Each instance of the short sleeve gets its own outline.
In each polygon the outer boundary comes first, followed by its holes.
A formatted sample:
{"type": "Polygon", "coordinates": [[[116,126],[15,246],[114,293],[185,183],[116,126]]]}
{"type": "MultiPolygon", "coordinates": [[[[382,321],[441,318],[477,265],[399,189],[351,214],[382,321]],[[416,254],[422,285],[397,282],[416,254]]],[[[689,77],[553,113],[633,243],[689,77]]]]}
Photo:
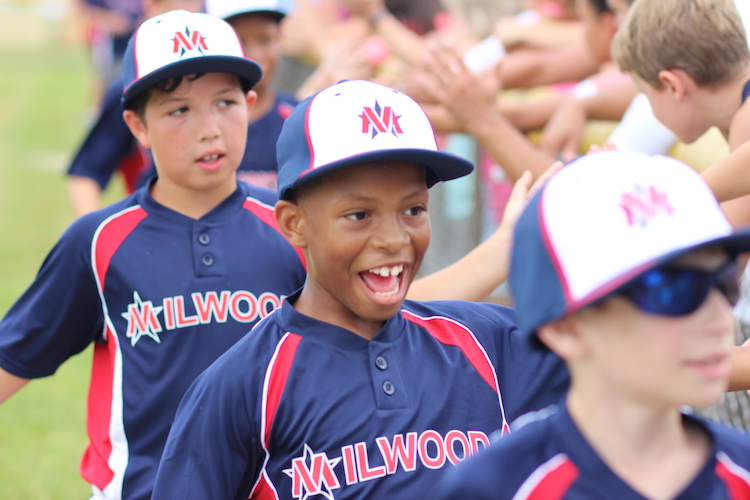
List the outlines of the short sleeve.
{"type": "Polygon", "coordinates": [[[30,379],[52,375],[65,360],[83,350],[93,341],[101,336],[103,329],[103,319],[101,303],[90,266],[90,238],[82,224],[74,224],[65,233],[47,256],[33,282],[12,307],[0,323],[0,367],[16,376],[30,379]]]}

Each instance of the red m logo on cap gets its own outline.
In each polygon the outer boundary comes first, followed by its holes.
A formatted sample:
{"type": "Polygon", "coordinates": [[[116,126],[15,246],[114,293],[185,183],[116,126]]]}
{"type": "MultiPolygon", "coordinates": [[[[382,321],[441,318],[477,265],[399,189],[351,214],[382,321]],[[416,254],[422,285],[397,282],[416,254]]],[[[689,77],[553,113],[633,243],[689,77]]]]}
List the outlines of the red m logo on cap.
{"type": "Polygon", "coordinates": [[[634,192],[624,193],[621,202],[621,207],[624,211],[626,216],[628,225],[633,225],[637,223],[643,225],[651,218],[660,213],[671,215],[675,210],[668,200],[666,194],[658,190],[654,186],[650,186],[645,189],[637,186],[634,192]]]}
{"type": "Polygon", "coordinates": [[[181,55],[188,51],[199,50],[199,51],[208,50],[204,37],[203,37],[198,30],[191,32],[186,26],[185,33],[179,32],[175,32],[173,40],[174,44],[173,49],[173,53],[177,53],[179,49],[181,51],[181,55]]]}
{"type": "Polygon", "coordinates": [[[364,107],[362,115],[358,115],[362,118],[362,133],[368,133],[372,132],[372,137],[375,137],[378,133],[385,132],[391,132],[394,136],[403,133],[398,120],[401,116],[396,116],[391,107],[386,107],[381,109],[376,100],[374,109],[369,107],[364,107]]]}

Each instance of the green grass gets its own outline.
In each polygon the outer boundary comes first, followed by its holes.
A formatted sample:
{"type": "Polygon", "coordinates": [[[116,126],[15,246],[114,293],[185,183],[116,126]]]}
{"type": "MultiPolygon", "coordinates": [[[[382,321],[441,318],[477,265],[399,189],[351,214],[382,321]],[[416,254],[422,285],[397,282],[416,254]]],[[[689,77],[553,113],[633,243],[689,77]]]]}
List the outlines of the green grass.
{"type": "MultiPolygon", "coordinates": [[[[62,232],[74,220],[63,172],[85,133],[86,108],[90,105],[91,71],[83,47],[39,47],[21,51],[0,47],[0,184],[0,316],[2,316],[32,280],[44,257],[62,232]]],[[[4,500],[60,500],[89,498],[90,488],[80,477],[77,467],[86,444],[85,423],[85,401],[90,371],[90,349],[68,361],[53,377],[33,381],[0,407],[0,497],[4,500]]],[[[122,194],[122,186],[115,186],[108,195],[108,201],[122,194]]]]}

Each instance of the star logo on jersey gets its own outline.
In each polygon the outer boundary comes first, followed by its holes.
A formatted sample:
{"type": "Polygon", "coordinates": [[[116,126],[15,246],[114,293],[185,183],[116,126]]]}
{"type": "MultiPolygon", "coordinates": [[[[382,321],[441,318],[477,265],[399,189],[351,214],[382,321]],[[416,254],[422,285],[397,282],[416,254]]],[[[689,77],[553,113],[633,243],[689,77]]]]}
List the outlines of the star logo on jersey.
{"type": "Polygon", "coordinates": [[[143,301],[140,297],[137,291],[134,291],[133,298],[134,302],[128,305],[128,309],[126,313],[121,313],[122,317],[128,321],[126,335],[131,341],[131,346],[134,347],[141,337],[146,336],[150,337],[159,344],[161,342],[158,333],[163,330],[157,316],[162,311],[163,307],[159,306],[155,307],[151,301],[143,301]]]}
{"type": "Polygon", "coordinates": [[[180,59],[187,52],[198,50],[204,56],[204,50],[208,50],[208,49],[205,39],[198,30],[192,31],[186,25],[184,32],[175,32],[173,40],[173,53],[179,52],[180,59]]]}
{"type": "Polygon", "coordinates": [[[292,467],[282,471],[292,479],[292,497],[296,499],[305,500],[312,496],[319,495],[329,500],[334,500],[333,490],[340,488],[340,484],[336,475],[333,470],[342,458],[328,459],[326,453],[314,453],[309,446],[305,443],[303,456],[292,459],[292,467]]]}
{"type": "Polygon", "coordinates": [[[636,185],[633,191],[623,193],[621,199],[620,206],[625,213],[626,221],[629,226],[637,225],[643,228],[647,225],[648,221],[661,214],[666,215],[672,215],[675,210],[667,198],[666,192],[660,191],[654,186],[643,187],[636,185]]]}
{"type": "Polygon", "coordinates": [[[398,120],[402,117],[396,115],[392,108],[388,106],[383,108],[379,104],[376,99],[374,107],[364,107],[361,115],[357,115],[362,119],[362,133],[366,133],[371,134],[371,138],[375,137],[380,133],[384,133],[389,132],[396,137],[403,132],[398,120]]]}

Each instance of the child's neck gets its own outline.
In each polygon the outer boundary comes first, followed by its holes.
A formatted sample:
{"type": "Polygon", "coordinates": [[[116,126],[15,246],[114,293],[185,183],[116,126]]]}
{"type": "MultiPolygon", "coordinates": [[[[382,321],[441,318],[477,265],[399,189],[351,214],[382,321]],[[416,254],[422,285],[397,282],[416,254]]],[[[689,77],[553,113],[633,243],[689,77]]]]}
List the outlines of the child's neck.
{"type": "Polygon", "coordinates": [[[702,106],[704,111],[709,118],[709,123],[717,127],[728,141],[729,139],[733,119],[743,105],[742,98],[743,87],[750,78],[750,67],[746,70],[726,84],[722,85],[719,90],[715,91],[708,89],[703,90],[702,106]]]}
{"type": "Polygon", "coordinates": [[[250,111],[249,118],[249,123],[253,123],[264,117],[272,108],[276,100],[276,93],[272,87],[265,84],[262,89],[256,89],[258,96],[256,101],[250,111]]]}
{"type": "Polygon", "coordinates": [[[383,328],[384,321],[374,321],[359,317],[355,312],[351,310],[315,282],[308,279],[298,298],[293,304],[294,309],[300,313],[317,320],[343,328],[369,341],[383,328]]]}
{"type": "Polygon", "coordinates": [[[160,204],[172,210],[195,220],[199,219],[211,211],[215,208],[235,191],[237,187],[235,178],[232,183],[227,183],[219,189],[215,189],[210,191],[196,191],[177,185],[165,182],[161,182],[157,179],[151,188],[150,193],[153,199],[160,204]]]}
{"type": "Polygon", "coordinates": [[[567,403],[572,418],[588,442],[610,469],[636,491],[653,500],[674,498],[689,484],[705,465],[710,449],[710,439],[700,429],[686,426],[678,408],[657,408],[627,400],[608,391],[586,394],[572,386],[567,403]]]}

